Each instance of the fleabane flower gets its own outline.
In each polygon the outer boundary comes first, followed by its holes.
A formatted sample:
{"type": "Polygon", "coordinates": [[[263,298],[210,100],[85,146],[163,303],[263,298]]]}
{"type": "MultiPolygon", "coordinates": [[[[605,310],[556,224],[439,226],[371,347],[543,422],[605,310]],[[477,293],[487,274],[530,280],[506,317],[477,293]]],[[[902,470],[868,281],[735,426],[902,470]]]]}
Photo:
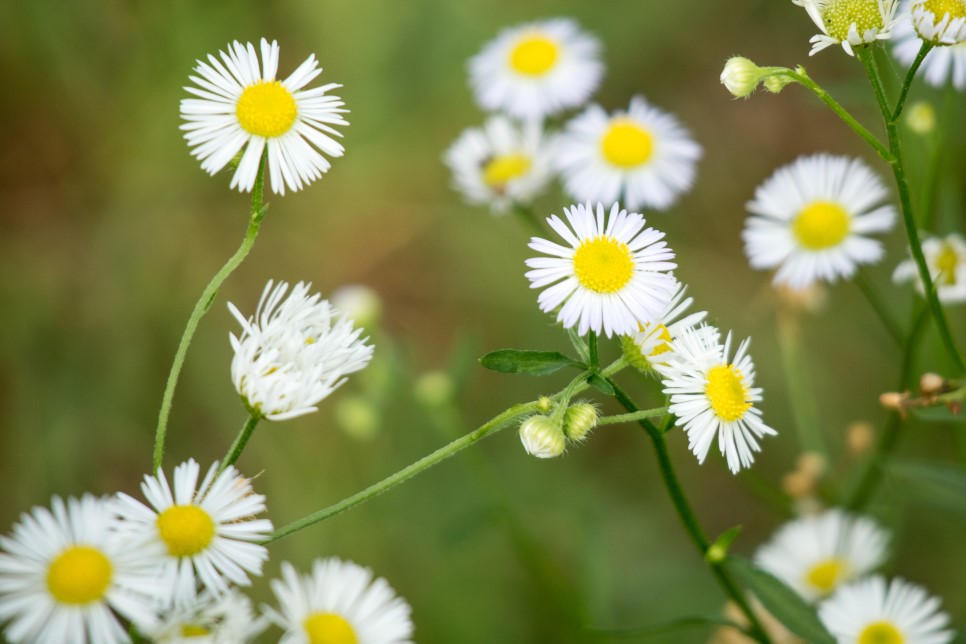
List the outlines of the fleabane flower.
{"type": "Polygon", "coordinates": [[[756,552],[755,561],[758,566],[772,573],[810,602],[826,597],[842,585],[863,577],[886,562],[888,535],[875,521],[864,517],[851,515],[838,509],[832,509],[815,516],[805,516],[786,523],[756,552]]]}
{"type": "MultiPolygon", "coordinates": [[[[931,50],[922,63],[919,74],[932,86],[941,88],[950,83],[960,91],[966,89],[966,42],[937,47],[931,50]]],[[[893,39],[895,43],[893,52],[896,58],[907,67],[913,63],[922,45],[922,40],[913,25],[913,20],[909,2],[904,2],[899,13],[900,17],[895,28],[893,39]]]]}
{"type": "Polygon", "coordinates": [[[927,41],[935,45],[953,45],[966,41],[966,0],[914,0],[911,7],[911,19],[914,29],[922,40],[927,41]]]}
{"type": "Polygon", "coordinates": [[[812,46],[810,56],[830,46],[840,44],[848,55],[854,55],[853,47],[869,44],[879,40],[889,39],[896,21],[897,0],[802,0],[795,3],[804,7],[810,17],[823,33],[813,36],[810,40],[812,46]]]}
{"type": "MultiPolygon", "coordinates": [[[[930,237],[922,240],[922,250],[935,285],[938,298],[945,303],[958,303],[966,301],[966,239],[961,235],[953,233],[944,237],[930,237]]],[[[894,283],[913,281],[919,294],[923,294],[924,290],[915,261],[911,258],[899,263],[893,274],[894,283]]]]}
{"type": "Polygon", "coordinates": [[[402,644],[412,642],[413,626],[410,618],[411,608],[389,585],[384,578],[374,578],[372,571],[354,563],[336,558],[316,560],[310,574],[300,576],[289,562],[282,563],[282,578],[271,581],[271,587],[279,605],[278,610],[266,606],[267,617],[285,631],[280,644],[402,644]]]}
{"type": "Polygon", "coordinates": [[[730,332],[722,346],[718,329],[707,325],[687,328],[672,343],[664,362],[654,364],[655,369],[661,374],[664,393],[670,396],[669,412],[676,416],[688,436],[690,449],[702,464],[716,435],[719,450],[726,459],[730,470],[735,473],[754,462],[753,452],[761,451],[757,439],[778,433],[761,421],[761,411],[754,405],[762,400],[761,389],[754,387],[755,366],[747,350],[750,339],[742,340],[732,358],[730,332]]]}
{"type": "Polygon", "coordinates": [[[652,228],[646,228],[643,216],[623,210],[615,202],[607,217],[603,205],[580,204],[564,210],[567,224],[554,214],[546,221],[567,244],[563,245],[537,237],[531,239],[530,248],[550,256],[527,259],[525,264],[532,269],[526,273],[533,289],[544,288],[537,299],[542,311],[549,312],[561,307],[556,318],[566,328],[577,327],[580,336],[592,331],[608,336],[633,333],[658,319],[671,299],[676,282],[667,271],[675,269],[674,254],[663,240],[664,234],[652,228]]]}
{"type": "Polygon", "coordinates": [[[216,596],[225,595],[230,585],[250,586],[249,575],[260,575],[268,553],[265,547],[256,543],[266,538],[272,530],[271,520],[252,518],[265,510],[264,496],[254,493],[250,482],[231,465],[218,474],[218,462],[212,465],[198,486],[200,467],[196,460],[191,459],[175,467],[172,490],[161,468],[154,476],[146,476],[140,487],[149,506],[124,493],[118,493],[120,529],[124,534],[138,538],[147,538],[161,545],[165,554],[155,582],[162,588],[169,589],[168,603],[185,607],[196,601],[198,583],[216,596]]]}
{"type": "Polygon", "coordinates": [[[112,644],[131,641],[122,619],[132,622],[140,629],[150,628],[156,621],[157,581],[154,573],[160,563],[161,550],[144,539],[120,539],[116,531],[117,507],[113,500],[86,495],[79,499],[54,497],[50,509],[35,506],[29,514],[24,513],[9,536],[0,536],[0,622],[7,622],[2,632],[4,640],[12,643],[29,642],[112,644]]]}
{"type": "Polygon", "coordinates": [[[186,122],[181,126],[193,155],[201,161],[202,168],[212,175],[223,168],[244,148],[230,186],[246,192],[253,190],[263,154],[267,147],[267,164],[272,192],[284,194],[286,188],[297,191],[323,175],[331,165],[322,153],[332,157],[341,157],[345,148],[332,137],[342,136],[332,125],[349,125],[341,115],[346,112],[340,98],[326,94],[341,85],[329,84],[310,89],[304,87],[322,72],[313,54],[283,81],[275,80],[280,52],[277,43],[261,39],[261,64],[253,44],[234,42],[224,51],[219,52],[220,60],[211,54],[205,62],[198,60],[191,81],[195,84],[184,89],[196,97],[181,100],[181,116],[186,122]]]}
{"type": "Polygon", "coordinates": [[[662,312],[653,322],[641,326],[638,332],[622,337],[622,347],[624,354],[637,369],[646,372],[653,370],[652,363],[664,361],[664,354],[672,350],[672,343],[685,329],[692,328],[701,323],[708,314],[703,311],[683,315],[693,304],[693,298],[686,296],[687,286],[679,282],[670,300],[662,312]]]}
{"type": "Polygon", "coordinates": [[[939,598],[932,596],[922,587],[899,578],[888,581],[879,575],[843,587],[819,606],[819,618],[839,644],[945,644],[953,641],[955,633],[948,628],[950,621],[949,616],[941,610],[941,602],[939,598]]]}
{"type": "Polygon", "coordinates": [[[501,111],[515,117],[528,119],[539,118],[583,105],[599,85],[604,69],[600,59],[600,44],[596,38],[582,31],[577,23],[570,19],[558,18],[520,25],[504,30],[469,61],[470,80],[478,103],[486,111],[501,111]]]}
{"type": "Polygon", "coordinates": [[[861,160],[822,154],[800,158],[779,169],[755,190],[755,198],[746,205],[752,216],[748,218],[742,235],[751,267],[758,269],[777,268],[773,281],[776,285],[783,284],[795,289],[805,288],[820,280],[830,282],[853,276],[858,265],[876,263],[884,253],[881,243],[865,235],[891,230],[897,214],[892,205],[878,205],[889,195],[884,184],[861,160]]]}
{"type": "Polygon", "coordinates": [[[201,593],[194,602],[186,606],[171,606],[162,616],[157,626],[145,634],[153,644],[245,644],[252,641],[268,627],[267,619],[255,613],[251,600],[234,587],[226,594],[219,596],[206,591],[201,593]]]}
{"type": "Polygon", "coordinates": [[[702,150],[675,116],[650,105],[643,97],[634,96],[627,110],[609,114],[600,106],[592,105],[568,123],[560,137],[555,160],[556,168],[561,172],[565,190],[577,200],[609,203],[620,201],[630,209],[645,207],[660,210],[668,209],[693,184],[696,163],[702,155],[702,150]]]}
{"type": "Polygon", "coordinates": [[[463,132],[445,154],[444,160],[453,173],[454,185],[470,203],[488,205],[494,213],[503,213],[515,203],[527,205],[545,189],[551,178],[552,140],[545,136],[539,122],[530,120],[518,125],[504,116],[493,116],[480,128],[472,128],[463,132]]]}
{"type": "Polygon", "coordinates": [[[353,322],[337,312],[317,293],[309,296],[310,284],[298,282],[287,297],[288,283],[268,281],[264,290],[254,316],[246,319],[232,303],[227,306],[242,327],[243,331],[237,338],[233,333],[230,338],[234,353],[231,369],[233,383],[252,415],[274,421],[285,420],[317,411],[316,405],[346,381],[346,376],[365,367],[372,357],[373,346],[365,344],[367,338],[360,338],[363,329],[354,328],[353,322]]]}

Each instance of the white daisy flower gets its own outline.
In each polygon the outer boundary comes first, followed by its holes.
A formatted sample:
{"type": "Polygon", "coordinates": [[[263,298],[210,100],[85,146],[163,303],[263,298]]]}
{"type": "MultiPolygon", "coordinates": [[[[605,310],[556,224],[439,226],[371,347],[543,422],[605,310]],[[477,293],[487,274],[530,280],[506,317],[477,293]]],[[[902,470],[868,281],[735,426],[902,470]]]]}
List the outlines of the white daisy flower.
{"type": "Polygon", "coordinates": [[[227,594],[218,596],[206,591],[201,593],[193,604],[186,606],[172,606],[161,619],[157,627],[144,634],[155,644],[244,644],[252,641],[268,627],[267,619],[255,613],[251,600],[236,589],[230,589],[227,594]]]}
{"type": "Polygon", "coordinates": [[[121,540],[116,533],[117,507],[113,500],[86,495],[79,499],[53,497],[50,509],[35,506],[29,514],[24,513],[9,536],[0,536],[0,622],[8,622],[3,631],[4,640],[14,643],[28,642],[112,644],[131,641],[127,629],[119,617],[132,622],[140,628],[150,628],[156,620],[155,608],[158,581],[154,573],[160,562],[160,550],[143,540],[121,540]]]}
{"type": "Polygon", "coordinates": [[[858,265],[876,263],[884,253],[881,243],[865,236],[871,233],[885,232],[892,229],[897,213],[891,204],[877,206],[889,195],[884,184],[861,160],[821,154],[800,158],[778,170],[755,190],[755,198],[746,205],[753,216],[748,219],[742,235],[751,266],[757,269],[778,268],[773,280],[776,285],[783,284],[795,289],[805,288],[820,280],[831,282],[853,276],[858,265]]]}
{"type": "Polygon", "coordinates": [[[231,465],[218,475],[218,462],[212,465],[199,486],[200,465],[191,458],[174,469],[173,493],[161,468],[155,476],[145,476],[141,489],[150,507],[124,493],[118,494],[121,529],[127,535],[142,535],[160,544],[166,552],[156,580],[160,587],[170,589],[169,602],[183,607],[196,601],[198,582],[212,593],[220,596],[227,592],[230,584],[250,586],[249,574],[260,575],[263,563],[268,557],[267,548],[254,543],[267,537],[273,528],[270,520],[252,518],[265,510],[264,496],[254,493],[250,482],[231,465]]]}
{"type": "Polygon", "coordinates": [[[313,54],[283,81],[276,80],[279,52],[278,43],[261,39],[261,66],[253,44],[232,43],[226,52],[219,52],[221,61],[209,54],[207,63],[197,60],[196,75],[189,78],[196,84],[184,89],[197,97],[181,100],[181,116],[186,122],[181,126],[193,155],[202,161],[202,168],[210,174],[218,172],[245,148],[231,182],[231,187],[247,192],[253,189],[263,152],[267,146],[270,184],[273,192],[283,195],[287,187],[295,192],[322,176],[332,165],[321,153],[340,158],[345,150],[332,136],[342,136],[332,125],[349,125],[341,115],[346,112],[340,99],[326,93],[342,85],[330,84],[310,89],[303,88],[322,72],[313,54]]]}
{"type": "Polygon", "coordinates": [[[929,595],[924,588],[899,578],[893,579],[891,583],[881,576],[875,576],[843,587],[819,606],[819,617],[839,644],[945,644],[953,641],[955,633],[948,629],[950,620],[948,615],[940,610],[941,603],[939,598],[929,595]]]}
{"type": "Polygon", "coordinates": [[[597,204],[596,213],[590,204],[580,204],[564,210],[568,225],[554,214],[546,221],[569,246],[564,246],[541,238],[531,237],[530,249],[552,256],[527,259],[525,264],[532,269],[525,274],[534,289],[546,287],[537,298],[542,311],[550,312],[562,305],[556,317],[566,329],[577,326],[580,336],[592,331],[607,335],[636,333],[640,327],[654,322],[661,315],[671,298],[676,282],[666,271],[675,269],[674,254],[663,241],[664,233],[645,227],[645,220],[640,214],[624,211],[615,203],[606,218],[603,205],[597,204]]]}
{"type": "Polygon", "coordinates": [[[228,304],[230,311],[242,326],[243,331],[239,338],[231,333],[230,340],[235,353],[231,367],[233,382],[251,414],[274,421],[285,420],[317,411],[316,405],[346,381],[346,375],[364,368],[372,358],[373,346],[364,344],[367,338],[359,339],[363,329],[353,328],[353,322],[337,312],[318,294],[308,295],[310,284],[298,282],[286,299],[288,284],[282,281],[276,285],[270,280],[266,285],[253,318],[245,318],[233,304],[228,304]]]}
{"type": "Polygon", "coordinates": [[[398,596],[383,577],[374,579],[372,571],[354,563],[336,558],[315,560],[311,574],[300,576],[289,562],[282,563],[282,578],[270,583],[279,604],[279,611],[265,606],[267,616],[285,631],[280,644],[311,644],[319,642],[346,644],[404,644],[412,641],[413,625],[410,618],[411,608],[405,600],[398,596]]]}
{"type": "Polygon", "coordinates": [[[911,21],[916,32],[922,39],[937,45],[952,45],[966,41],[966,0],[914,0],[911,9],[911,21]]]}
{"type": "Polygon", "coordinates": [[[639,95],[630,100],[629,109],[609,115],[599,105],[592,105],[568,123],[560,137],[556,165],[562,176],[565,189],[579,201],[622,202],[630,209],[645,207],[660,210],[668,209],[693,184],[696,163],[702,154],[702,149],[673,115],[651,106],[639,95]]]}
{"type": "Polygon", "coordinates": [[[453,173],[454,185],[470,203],[489,205],[494,213],[505,213],[514,203],[527,205],[545,189],[552,176],[551,170],[552,140],[543,135],[541,124],[537,121],[528,121],[518,126],[505,116],[493,116],[482,127],[465,130],[447,151],[444,160],[453,173]]]}
{"type": "Polygon", "coordinates": [[[853,47],[891,38],[892,30],[895,25],[898,0],[800,0],[794,3],[804,7],[810,17],[823,34],[814,35],[810,40],[812,46],[810,56],[830,46],[840,44],[848,55],[854,55],[853,47]]]}
{"type": "Polygon", "coordinates": [[[721,344],[719,330],[706,324],[695,328],[686,328],[672,343],[672,351],[664,355],[665,362],[654,364],[654,368],[662,375],[664,393],[670,396],[669,412],[677,417],[688,436],[690,449],[703,464],[716,434],[720,453],[726,458],[730,470],[735,474],[743,467],[749,467],[754,461],[753,452],[761,450],[756,439],[778,433],[763,423],[755,403],[762,401],[761,389],[753,387],[756,367],[746,351],[751,339],[742,341],[731,359],[731,335],[721,344]]]}
{"type": "Polygon", "coordinates": [[[836,508],[817,515],[798,518],[783,525],[756,553],[755,560],[757,565],[773,574],[810,602],[826,597],[842,585],[867,575],[885,562],[887,554],[888,534],[874,521],[865,517],[853,516],[836,508]]]}
{"type": "Polygon", "coordinates": [[[559,18],[511,27],[504,30],[469,61],[470,80],[479,106],[488,111],[501,111],[518,118],[539,118],[583,105],[599,85],[604,69],[600,59],[600,45],[597,39],[581,30],[577,23],[570,19],[559,18]]]}
{"type": "MultiPolygon", "coordinates": [[[[955,88],[961,91],[966,89],[966,41],[956,44],[934,48],[925,58],[919,72],[931,86],[943,88],[951,81],[955,88]]],[[[894,35],[895,46],[893,52],[896,58],[907,67],[913,63],[920,49],[922,42],[913,25],[908,3],[904,3],[900,12],[900,18],[895,28],[894,35]]]]}
{"type": "MultiPolygon", "coordinates": [[[[966,239],[961,235],[953,233],[943,238],[935,237],[927,238],[922,241],[922,248],[930,274],[936,286],[938,298],[944,303],[958,303],[966,301],[966,239]]],[[[913,281],[919,294],[923,294],[924,290],[915,261],[911,258],[899,263],[893,274],[893,279],[897,284],[909,281],[913,281]]]]}

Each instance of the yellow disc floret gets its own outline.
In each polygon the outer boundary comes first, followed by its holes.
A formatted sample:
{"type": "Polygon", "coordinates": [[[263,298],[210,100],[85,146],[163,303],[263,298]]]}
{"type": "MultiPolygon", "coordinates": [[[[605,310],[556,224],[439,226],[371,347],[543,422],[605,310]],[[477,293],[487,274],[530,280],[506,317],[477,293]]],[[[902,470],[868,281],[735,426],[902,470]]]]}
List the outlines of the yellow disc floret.
{"type": "Polygon", "coordinates": [[[48,569],[46,579],[48,590],[57,601],[65,604],[78,605],[87,604],[101,600],[104,596],[112,580],[113,570],[110,560],[99,549],[89,546],[71,546],[59,554],[51,563],[48,569]]]}
{"type": "Polygon", "coordinates": [[[940,22],[946,14],[949,14],[951,20],[966,17],[966,0],[924,0],[915,4],[913,8],[920,6],[934,15],[936,23],[940,22]]]}
{"type": "Polygon", "coordinates": [[[942,245],[941,249],[936,258],[935,265],[939,272],[937,281],[944,285],[956,285],[957,281],[956,277],[957,269],[960,260],[955,249],[952,244],[947,242],[942,245]]]}
{"type": "Polygon", "coordinates": [[[750,393],[740,370],[733,365],[717,365],[708,371],[705,393],[712,409],[718,418],[728,422],[740,420],[753,405],[749,400],[750,393]]]}
{"type": "Polygon", "coordinates": [[[357,644],[359,640],[357,635],[351,624],[343,617],[334,613],[319,612],[310,614],[304,621],[303,625],[310,644],[357,644]]]}
{"type": "Polygon", "coordinates": [[[181,637],[186,639],[189,638],[211,636],[211,631],[207,628],[201,625],[189,624],[185,624],[181,626],[181,637]]]}
{"type": "Polygon", "coordinates": [[[792,225],[793,234],[800,245],[808,250],[821,250],[835,246],[841,243],[850,232],[851,222],[848,212],[839,204],[829,201],[815,201],[804,207],[795,219],[792,225]]]}
{"type": "Polygon", "coordinates": [[[847,41],[851,26],[855,24],[858,33],[861,38],[869,30],[881,30],[884,26],[879,0],[833,0],[822,7],[820,12],[828,35],[840,42],[847,41]]]}
{"type": "Polygon", "coordinates": [[[582,242],[575,252],[573,259],[574,272],[581,285],[598,293],[614,293],[624,288],[632,278],[635,268],[632,254],[626,243],[604,235],[582,242]]]}
{"type": "Polygon", "coordinates": [[[207,548],[215,535],[215,525],[210,515],[197,505],[175,505],[160,513],[156,520],[161,539],[167,547],[170,555],[177,557],[189,557],[197,554],[207,548]]]}
{"type": "Polygon", "coordinates": [[[508,182],[526,175],[531,166],[531,161],[528,156],[518,153],[514,153],[493,157],[482,167],[483,179],[486,184],[496,190],[503,190],[508,182]]]}
{"type": "Polygon", "coordinates": [[[848,572],[848,566],[846,562],[839,558],[833,557],[819,562],[808,570],[805,576],[805,581],[813,588],[817,590],[823,595],[829,594],[832,590],[844,580],[848,572]]]}
{"type": "Polygon", "coordinates": [[[857,640],[858,644],[904,644],[907,640],[896,627],[891,623],[887,621],[879,621],[867,625],[861,632],[857,640]]]}
{"type": "Polygon", "coordinates": [[[553,68],[559,57],[559,45],[554,41],[542,35],[531,35],[520,40],[510,52],[509,62],[512,69],[518,73],[530,76],[541,76],[553,68]]]}
{"type": "Polygon", "coordinates": [[[242,128],[253,135],[269,138],[278,137],[290,130],[296,119],[298,110],[294,97],[279,81],[261,81],[246,87],[239,98],[236,107],[236,115],[242,128]]]}
{"type": "Polygon", "coordinates": [[[613,165],[624,168],[631,168],[644,164],[652,157],[654,146],[654,139],[650,132],[636,123],[626,119],[615,119],[610,124],[601,140],[601,151],[605,159],[613,165]]]}

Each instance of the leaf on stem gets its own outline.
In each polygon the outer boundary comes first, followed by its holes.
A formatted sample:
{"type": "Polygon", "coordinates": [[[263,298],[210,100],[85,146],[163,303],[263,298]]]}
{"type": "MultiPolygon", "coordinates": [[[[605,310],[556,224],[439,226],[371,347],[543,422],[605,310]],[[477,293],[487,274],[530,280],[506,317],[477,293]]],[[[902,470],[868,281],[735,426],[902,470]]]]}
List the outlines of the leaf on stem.
{"type": "Polygon", "coordinates": [[[608,396],[614,396],[616,392],[612,385],[598,374],[594,373],[589,376],[587,382],[592,386],[602,393],[608,396]]]}
{"type": "Polygon", "coordinates": [[[583,369],[584,365],[559,352],[547,352],[527,350],[504,349],[489,353],[480,358],[481,365],[488,369],[503,373],[512,373],[532,375],[548,375],[566,367],[571,366],[583,369]]]}

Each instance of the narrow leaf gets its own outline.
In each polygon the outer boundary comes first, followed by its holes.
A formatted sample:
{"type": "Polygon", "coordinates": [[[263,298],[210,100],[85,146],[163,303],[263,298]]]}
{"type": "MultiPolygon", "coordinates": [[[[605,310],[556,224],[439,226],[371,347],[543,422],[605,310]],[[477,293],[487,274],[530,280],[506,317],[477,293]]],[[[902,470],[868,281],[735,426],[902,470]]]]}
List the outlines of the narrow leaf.
{"type": "Polygon", "coordinates": [[[611,384],[599,375],[595,373],[590,375],[587,382],[592,386],[599,390],[602,393],[608,396],[615,396],[615,391],[611,384]]]}
{"type": "Polygon", "coordinates": [[[914,411],[913,415],[918,419],[929,422],[940,422],[957,423],[961,424],[966,423],[966,412],[962,412],[955,414],[947,406],[939,406],[935,407],[930,407],[914,411]]]}
{"type": "Polygon", "coordinates": [[[524,350],[504,349],[486,354],[479,360],[483,367],[503,373],[513,373],[533,375],[548,375],[568,366],[583,367],[580,363],[559,352],[548,352],[524,350]]]}

